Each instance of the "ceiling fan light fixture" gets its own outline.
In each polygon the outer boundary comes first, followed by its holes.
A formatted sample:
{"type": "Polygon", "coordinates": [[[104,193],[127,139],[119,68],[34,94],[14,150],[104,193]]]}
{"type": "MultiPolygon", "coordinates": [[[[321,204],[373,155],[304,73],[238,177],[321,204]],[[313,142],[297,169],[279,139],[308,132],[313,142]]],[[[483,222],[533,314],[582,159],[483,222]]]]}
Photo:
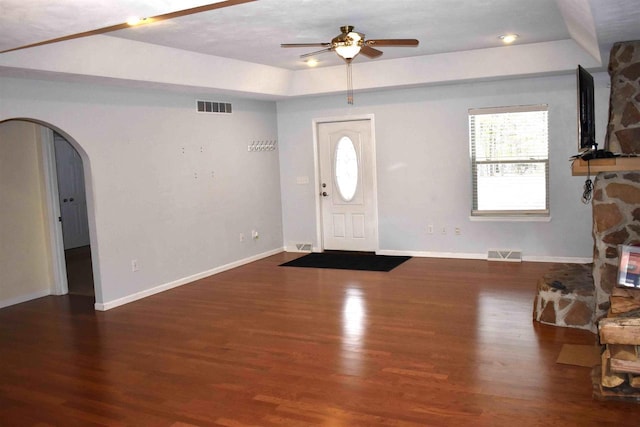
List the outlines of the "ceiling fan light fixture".
{"type": "Polygon", "coordinates": [[[319,63],[318,59],[312,58],[305,61],[308,67],[316,67],[319,63]]]}
{"type": "Polygon", "coordinates": [[[345,60],[349,61],[359,54],[363,43],[363,39],[362,35],[356,32],[352,31],[347,34],[343,41],[335,43],[335,52],[341,57],[345,60]]]}
{"type": "MultiPolygon", "coordinates": [[[[354,27],[349,25],[340,27],[341,33],[329,42],[313,43],[301,43],[281,44],[281,47],[323,47],[323,49],[318,51],[307,53],[300,56],[303,58],[308,58],[317,54],[328,52],[334,52],[345,61],[347,74],[347,100],[348,104],[353,104],[353,93],[352,62],[355,57],[361,53],[366,57],[371,58],[376,58],[384,53],[371,45],[382,46],[417,46],[420,42],[416,39],[381,39],[365,40],[365,35],[354,31],[354,27]]],[[[309,67],[315,66],[314,58],[311,58],[306,62],[309,67]]]]}

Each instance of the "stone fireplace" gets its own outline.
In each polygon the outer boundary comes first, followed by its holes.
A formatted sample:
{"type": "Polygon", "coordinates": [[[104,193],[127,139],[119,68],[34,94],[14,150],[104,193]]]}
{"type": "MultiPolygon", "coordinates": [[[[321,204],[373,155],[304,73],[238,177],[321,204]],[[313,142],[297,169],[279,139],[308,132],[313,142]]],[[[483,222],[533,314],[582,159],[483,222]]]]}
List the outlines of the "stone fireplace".
{"type": "Polygon", "coordinates": [[[640,156],[640,138],[640,41],[617,42],[612,48],[608,70],[611,80],[609,116],[605,146],[610,152],[621,153],[623,157],[585,161],[578,158],[573,164],[574,175],[586,175],[587,170],[595,175],[592,203],[594,249],[592,265],[574,266],[559,266],[540,279],[534,307],[534,319],[543,323],[597,331],[597,321],[608,313],[610,302],[610,296],[616,284],[619,258],[618,245],[640,245],[640,156]]]}
{"type": "Polygon", "coordinates": [[[618,42],[612,48],[608,70],[611,78],[611,89],[608,124],[605,148],[621,156],[613,158],[577,159],[572,164],[573,175],[595,174],[592,198],[593,237],[594,241],[593,263],[588,265],[572,264],[556,266],[540,279],[534,306],[534,319],[540,322],[560,326],[587,329],[597,333],[601,347],[601,363],[592,369],[593,397],[600,400],[619,400],[640,403],[640,289],[617,287],[620,245],[640,246],[640,41],[618,42]]]}
{"type": "MultiPolygon", "coordinates": [[[[616,282],[619,257],[617,245],[640,245],[640,166],[633,170],[622,170],[598,173],[594,182],[593,209],[594,262],[593,272],[596,300],[594,319],[598,319],[607,313],[609,306],[609,297],[616,282]]],[[[611,89],[608,126],[605,145],[610,151],[630,155],[640,155],[640,41],[616,42],[611,51],[608,71],[611,78],[611,89]]]]}

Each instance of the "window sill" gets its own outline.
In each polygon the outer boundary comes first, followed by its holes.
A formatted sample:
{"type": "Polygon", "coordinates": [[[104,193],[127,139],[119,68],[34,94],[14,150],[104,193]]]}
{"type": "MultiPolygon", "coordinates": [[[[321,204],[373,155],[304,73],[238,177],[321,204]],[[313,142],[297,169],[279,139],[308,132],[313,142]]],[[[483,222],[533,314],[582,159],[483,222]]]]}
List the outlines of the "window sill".
{"type": "Polygon", "coordinates": [[[551,215],[547,216],[470,216],[469,219],[472,222],[551,222],[551,215]]]}

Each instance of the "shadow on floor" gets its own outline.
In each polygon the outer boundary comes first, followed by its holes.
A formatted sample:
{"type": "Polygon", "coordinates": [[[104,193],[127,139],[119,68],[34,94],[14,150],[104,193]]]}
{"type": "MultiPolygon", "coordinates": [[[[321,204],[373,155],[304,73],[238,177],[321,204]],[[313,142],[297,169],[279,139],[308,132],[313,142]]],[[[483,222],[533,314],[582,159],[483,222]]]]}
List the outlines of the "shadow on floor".
{"type": "Polygon", "coordinates": [[[91,251],[90,246],[83,246],[81,247],[65,250],[65,257],[67,273],[68,285],[69,294],[95,297],[91,256],[91,251]]]}

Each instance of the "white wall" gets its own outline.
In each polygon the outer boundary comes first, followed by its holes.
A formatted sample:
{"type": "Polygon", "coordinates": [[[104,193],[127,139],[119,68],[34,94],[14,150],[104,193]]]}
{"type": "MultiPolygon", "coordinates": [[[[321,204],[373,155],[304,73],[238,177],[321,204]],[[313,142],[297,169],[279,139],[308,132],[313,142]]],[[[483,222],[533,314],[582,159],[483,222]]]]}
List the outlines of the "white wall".
{"type": "MultiPolygon", "coordinates": [[[[293,247],[298,242],[313,242],[315,247],[321,247],[316,238],[316,196],[318,187],[314,185],[313,120],[330,117],[345,117],[352,115],[373,114],[375,118],[379,215],[379,247],[381,251],[400,252],[432,256],[485,257],[488,249],[519,249],[526,259],[584,261],[592,258],[591,207],[580,202],[585,177],[571,177],[569,157],[577,152],[575,75],[566,75],[373,92],[356,94],[354,106],[348,108],[344,95],[278,101],[278,120],[285,247],[293,247]],[[544,103],[549,105],[551,222],[470,222],[471,182],[468,137],[468,108],[544,103]],[[311,177],[310,185],[296,184],[297,176],[311,177]],[[435,234],[426,234],[427,224],[434,225],[435,234]],[[456,236],[452,231],[458,226],[463,234],[456,236]],[[447,230],[446,236],[439,233],[444,226],[447,230]]],[[[597,88],[598,140],[604,140],[608,102],[606,75],[596,77],[597,88]]]]}
{"type": "Polygon", "coordinates": [[[44,183],[41,171],[41,151],[39,126],[26,122],[13,121],[0,124],[0,287],[0,308],[34,298],[50,294],[53,283],[48,240],[48,230],[44,219],[47,211],[44,195],[44,183]]]}
{"type": "Polygon", "coordinates": [[[73,144],[82,156],[86,179],[95,280],[97,305],[108,308],[226,266],[279,250],[283,247],[278,152],[248,152],[247,147],[252,140],[277,140],[276,103],[209,96],[203,98],[233,103],[233,114],[225,115],[202,114],[195,111],[195,96],[170,92],[7,78],[0,78],[0,121],[13,118],[32,118],[51,124],[73,144]],[[260,231],[260,238],[254,242],[250,237],[252,228],[260,231]],[[132,273],[131,262],[136,259],[141,269],[132,273]],[[240,232],[248,237],[243,243],[238,240],[240,232]]]}

